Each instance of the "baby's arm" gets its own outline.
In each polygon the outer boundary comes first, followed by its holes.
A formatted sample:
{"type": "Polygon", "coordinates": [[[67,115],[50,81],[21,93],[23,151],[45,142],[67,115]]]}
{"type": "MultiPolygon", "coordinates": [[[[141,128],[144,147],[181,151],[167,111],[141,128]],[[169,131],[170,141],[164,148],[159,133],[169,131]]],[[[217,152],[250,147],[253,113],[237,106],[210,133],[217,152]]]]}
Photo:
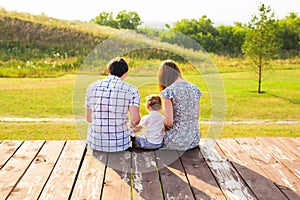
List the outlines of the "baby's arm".
{"type": "Polygon", "coordinates": [[[146,115],[142,117],[140,122],[137,126],[133,127],[132,128],[133,131],[136,132],[140,131],[147,126],[149,118],[149,115],[146,115]]]}
{"type": "Polygon", "coordinates": [[[138,131],[142,130],[143,126],[139,125],[138,125],[134,127],[132,127],[132,129],[134,132],[138,132],[138,131]]]}

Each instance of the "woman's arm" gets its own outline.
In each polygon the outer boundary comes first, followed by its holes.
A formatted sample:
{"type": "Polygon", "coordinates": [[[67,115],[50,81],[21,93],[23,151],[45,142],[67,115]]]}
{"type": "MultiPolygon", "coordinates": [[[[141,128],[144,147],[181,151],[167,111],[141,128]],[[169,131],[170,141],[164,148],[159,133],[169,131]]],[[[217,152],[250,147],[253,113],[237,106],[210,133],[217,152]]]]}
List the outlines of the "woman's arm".
{"type": "Polygon", "coordinates": [[[164,121],[165,126],[170,127],[174,126],[173,125],[173,105],[171,100],[169,99],[165,99],[164,97],[165,114],[164,112],[165,119],[165,123],[164,121]]]}
{"type": "Polygon", "coordinates": [[[200,99],[199,97],[198,104],[198,114],[197,118],[199,119],[200,115],[200,99]]]}

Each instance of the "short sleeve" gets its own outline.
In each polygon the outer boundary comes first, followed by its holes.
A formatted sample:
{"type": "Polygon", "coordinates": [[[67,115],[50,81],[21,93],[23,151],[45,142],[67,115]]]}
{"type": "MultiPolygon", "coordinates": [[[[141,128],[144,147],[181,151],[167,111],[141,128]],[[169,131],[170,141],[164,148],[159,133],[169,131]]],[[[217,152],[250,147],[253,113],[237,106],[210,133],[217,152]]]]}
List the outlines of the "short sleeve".
{"type": "Polygon", "coordinates": [[[196,88],[196,93],[198,96],[198,98],[202,97],[202,94],[199,88],[197,86],[196,88]]]}
{"type": "Polygon", "coordinates": [[[135,87],[132,87],[131,92],[131,97],[129,101],[129,106],[135,106],[139,107],[140,105],[140,95],[138,91],[135,87]]]}
{"type": "Polygon", "coordinates": [[[149,119],[150,119],[149,115],[146,115],[142,117],[140,123],[140,124],[142,127],[146,127],[149,123],[149,119]]]}
{"type": "Polygon", "coordinates": [[[173,97],[174,97],[172,92],[170,92],[172,91],[168,89],[170,88],[165,88],[160,94],[161,97],[168,99],[173,99],[173,97]]]}
{"type": "Polygon", "coordinates": [[[86,109],[90,109],[91,108],[91,104],[92,92],[95,85],[95,83],[93,83],[89,85],[86,90],[85,102],[84,106],[86,109]]]}

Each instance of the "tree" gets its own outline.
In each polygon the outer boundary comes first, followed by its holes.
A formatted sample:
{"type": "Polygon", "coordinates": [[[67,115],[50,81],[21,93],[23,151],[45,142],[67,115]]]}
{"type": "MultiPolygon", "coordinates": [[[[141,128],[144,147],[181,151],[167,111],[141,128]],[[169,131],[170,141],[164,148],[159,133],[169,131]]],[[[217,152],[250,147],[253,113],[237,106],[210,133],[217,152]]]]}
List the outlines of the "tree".
{"type": "Polygon", "coordinates": [[[262,70],[268,60],[274,57],[278,51],[280,46],[280,42],[276,35],[276,21],[274,18],[274,14],[271,10],[270,6],[266,6],[262,3],[259,8],[259,15],[254,15],[249,25],[249,29],[246,35],[245,41],[242,47],[242,50],[246,57],[248,57],[253,60],[255,65],[254,68],[258,75],[258,87],[257,92],[262,94],[261,88],[262,74],[262,70]]]}
{"type": "Polygon", "coordinates": [[[295,56],[299,55],[300,47],[300,18],[296,13],[292,12],[290,14],[283,19],[279,20],[278,21],[277,37],[282,38],[281,55],[284,58],[288,58],[291,56],[295,56]]]}
{"type": "Polygon", "coordinates": [[[199,43],[203,48],[209,52],[217,52],[217,49],[219,49],[221,44],[217,39],[218,33],[217,29],[214,27],[212,21],[205,16],[205,15],[198,19],[199,20],[193,19],[183,19],[180,21],[175,23],[171,30],[177,32],[181,33],[190,37],[199,43]]]}
{"type": "Polygon", "coordinates": [[[103,12],[99,14],[96,18],[91,20],[92,23],[94,23],[104,26],[109,26],[114,28],[118,28],[119,26],[118,27],[118,23],[113,17],[113,13],[111,12],[103,12]]]}
{"type": "Polygon", "coordinates": [[[92,23],[95,23],[104,26],[108,26],[119,29],[121,28],[128,29],[137,29],[139,25],[141,25],[142,24],[141,19],[137,13],[132,11],[128,12],[126,10],[122,10],[124,11],[120,11],[114,19],[113,14],[112,12],[103,12],[99,14],[96,18],[91,20],[92,23]]]}
{"type": "Polygon", "coordinates": [[[142,24],[141,19],[137,13],[137,12],[132,11],[126,12],[128,11],[124,10],[118,13],[116,17],[116,21],[118,22],[119,26],[119,28],[130,29],[137,29],[139,25],[141,25],[142,24]]]}
{"type": "Polygon", "coordinates": [[[219,49],[219,52],[226,55],[237,56],[241,55],[242,54],[241,49],[244,42],[245,37],[246,33],[246,25],[242,25],[241,23],[237,22],[235,22],[235,26],[220,25],[217,29],[219,33],[219,41],[222,43],[223,47],[222,49],[219,49]]]}

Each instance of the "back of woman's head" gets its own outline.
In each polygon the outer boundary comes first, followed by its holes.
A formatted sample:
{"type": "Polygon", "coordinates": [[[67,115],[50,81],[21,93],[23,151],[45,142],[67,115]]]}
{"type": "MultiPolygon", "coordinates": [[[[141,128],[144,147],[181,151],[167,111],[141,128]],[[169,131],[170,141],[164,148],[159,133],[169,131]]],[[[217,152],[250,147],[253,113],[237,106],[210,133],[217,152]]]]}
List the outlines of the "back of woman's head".
{"type": "Polygon", "coordinates": [[[180,69],[179,68],[175,62],[171,60],[166,60],[161,64],[159,69],[158,72],[158,78],[159,90],[161,91],[176,81],[179,77],[182,78],[180,69]]]}
{"type": "Polygon", "coordinates": [[[122,58],[118,57],[113,59],[109,62],[108,66],[108,70],[111,75],[114,75],[120,77],[128,71],[128,66],[127,62],[122,58]]]}

